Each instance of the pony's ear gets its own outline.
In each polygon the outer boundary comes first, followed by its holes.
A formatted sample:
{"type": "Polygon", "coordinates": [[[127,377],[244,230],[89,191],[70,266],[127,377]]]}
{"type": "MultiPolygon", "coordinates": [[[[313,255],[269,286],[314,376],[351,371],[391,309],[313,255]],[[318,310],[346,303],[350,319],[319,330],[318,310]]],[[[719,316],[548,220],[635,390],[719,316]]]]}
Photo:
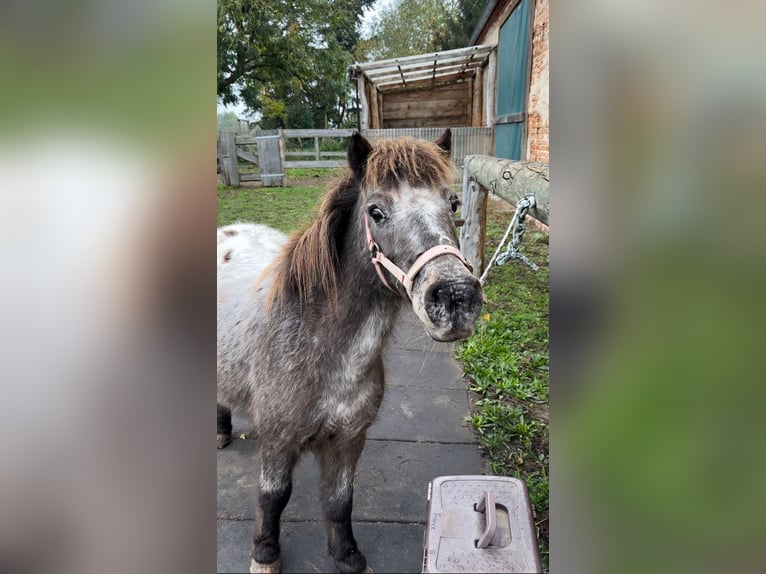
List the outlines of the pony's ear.
{"type": "Polygon", "coordinates": [[[448,127],[444,132],[434,143],[440,147],[448,156],[451,151],[451,131],[448,127]]]}
{"type": "Polygon", "coordinates": [[[358,132],[354,132],[349,140],[348,149],[348,163],[357,180],[361,180],[364,175],[367,160],[372,148],[371,144],[358,132]]]}

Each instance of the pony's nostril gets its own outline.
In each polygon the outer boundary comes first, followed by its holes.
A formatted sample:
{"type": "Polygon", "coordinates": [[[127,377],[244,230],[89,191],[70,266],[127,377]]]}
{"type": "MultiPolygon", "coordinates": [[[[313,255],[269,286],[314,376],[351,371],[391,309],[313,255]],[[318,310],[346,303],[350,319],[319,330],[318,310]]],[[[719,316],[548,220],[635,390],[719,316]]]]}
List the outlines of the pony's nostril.
{"type": "Polygon", "coordinates": [[[452,281],[431,285],[426,292],[424,301],[426,313],[431,321],[436,325],[442,327],[452,326],[459,327],[472,325],[478,316],[482,305],[481,291],[477,280],[470,280],[452,281]]]}

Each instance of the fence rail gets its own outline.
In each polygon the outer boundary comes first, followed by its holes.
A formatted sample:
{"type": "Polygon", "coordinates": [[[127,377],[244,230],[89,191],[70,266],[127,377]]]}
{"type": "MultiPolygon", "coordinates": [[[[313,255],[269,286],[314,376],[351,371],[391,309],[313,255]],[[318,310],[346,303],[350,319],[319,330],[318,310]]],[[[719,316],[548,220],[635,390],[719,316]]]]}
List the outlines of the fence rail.
{"type": "MultiPolygon", "coordinates": [[[[347,139],[357,130],[345,129],[305,129],[259,130],[253,135],[241,135],[225,132],[219,133],[218,140],[219,167],[225,184],[237,186],[243,181],[262,181],[263,185],[286,185],[285,170],[291,168],[331,168],[347,166],[346,152],[339,150],[331,151],[322,149],[322,139],[347,139]],[[290,149],[296,146],[287,141],[313,139],[313,147],[309,149],[290,149]],[[240,159],[252,164],[241,173],[240,159]]],[[[493,152],[494,128],[488,127],[452,127],[452,143],[451,158],[456,167],[454,184],[461,184],[463,180],[463,163],[466,156],[475,154],[488,155],[493,152]]],[[[441,135],[445,128],[362,129],[361,134],[373,142],[384,139],[393,139],[406,136],[433,141],[441,135]]]]}

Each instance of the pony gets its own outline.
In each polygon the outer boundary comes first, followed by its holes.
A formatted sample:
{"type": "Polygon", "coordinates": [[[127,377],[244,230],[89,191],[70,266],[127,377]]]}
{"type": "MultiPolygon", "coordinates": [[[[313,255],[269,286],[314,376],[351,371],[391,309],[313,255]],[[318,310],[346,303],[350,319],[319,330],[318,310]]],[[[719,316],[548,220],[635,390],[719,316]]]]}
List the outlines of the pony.
{"type": "Polygon", "coordinates": [[[231,410],[239,411],[251,421],[259,449],[260,471],[250,572],[280,572],[280,517],[291,495],[293,468],[303,452],[314,452],[320,469],[320,492],[329,550],[340,572],[372,572],[354,537],[351,520],[355,469],[364,445],[367,428],[374,422],[384,394],[383,350],[402,306],[410,304],[427,332],[436,341],[453,341],[469,336],[482,307],[481,286],[459,249],[454,219],[457,197],[452,191],[451,136],[449,129],[433,143],[409,138],[379,142],[375,147],[357,132],[350,137],[347,156],[350,169],[327,193],[311,226],[288,237],[263,226],[235,225],[219,230],[217,384],[219,449],[231,441],[231,410]]]}

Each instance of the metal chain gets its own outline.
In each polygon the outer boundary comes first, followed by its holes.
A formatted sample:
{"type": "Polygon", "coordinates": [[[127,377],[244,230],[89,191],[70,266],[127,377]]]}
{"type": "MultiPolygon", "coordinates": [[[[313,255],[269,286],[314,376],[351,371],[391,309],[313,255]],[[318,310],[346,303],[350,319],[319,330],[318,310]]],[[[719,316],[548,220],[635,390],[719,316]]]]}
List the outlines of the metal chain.
{"type": "Polygon", "coordinates": [[[512,259],[519,259],[535,271],[540,268],[519,251],[525,228],[524,220],[530,208],[535,207],[535,200],[534,195],[526,195],[517,205],[517,208],[511,223],[513,230],[512,238],[506,251],[497,258],[496,265],[503,265],[512,259]]]}
{"type": "Polygon", "coordinates": [[[490,270],[494,264],[502,265],[511,259],[519,259],[535,271],[539,270],[539,267],[525,256],[518,251],[522,240],[525,228],[524,220],[530,208],[534,207],[536,203],[533,194],[529,194],[517,203],[517,207],[513,217],[498,247],[480,279],[480,283],[483,285],[490,270]],[[513,236],[505,253],[498,256],[509,235],[513,229],[513,236]]]}

